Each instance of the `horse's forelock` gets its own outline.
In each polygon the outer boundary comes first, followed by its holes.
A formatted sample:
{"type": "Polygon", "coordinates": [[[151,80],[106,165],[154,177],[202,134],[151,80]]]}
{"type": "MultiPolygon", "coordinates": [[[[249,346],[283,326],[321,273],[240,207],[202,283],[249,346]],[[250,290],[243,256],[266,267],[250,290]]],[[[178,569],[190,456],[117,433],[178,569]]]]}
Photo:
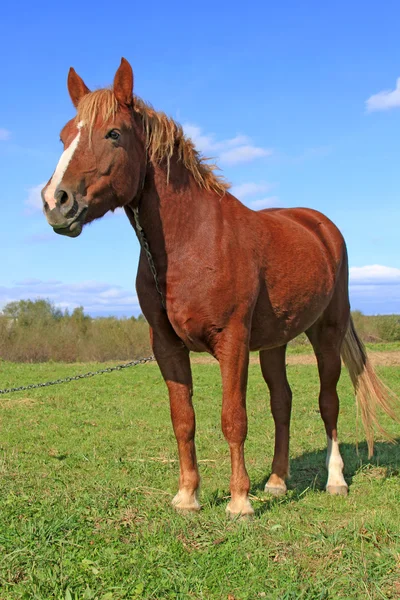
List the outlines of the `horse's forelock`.
{"type": "Polygon", "coordinates": [[[83,122],[89,127],[89,134],[91,137],[91,133],[95,124],[99,119],[103,122],[112,121],[115,117],[118,110],[118,104],[112,89],[103,89],[97,90],[86,95],[81,99],[77,108],[76,123],[83,122]]]}

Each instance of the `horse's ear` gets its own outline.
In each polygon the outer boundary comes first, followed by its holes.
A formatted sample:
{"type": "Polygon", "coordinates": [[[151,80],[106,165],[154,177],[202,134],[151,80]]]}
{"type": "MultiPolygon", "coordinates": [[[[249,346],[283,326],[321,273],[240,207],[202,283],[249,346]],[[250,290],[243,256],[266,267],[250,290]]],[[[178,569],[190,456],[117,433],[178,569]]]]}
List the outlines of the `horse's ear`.
{"type": "Polygon", "coordinates": [[[132,68],[129,62],[125,58],[121,58],[121,63],[115,75],[113,87],[114,94],[119,104],[122,105],[131,106],[133,101],[133,88],[134,80],[132,68]]]}
{"type": "Polygon", "coordinates": [[[67,83],[69,94],[73,103],[76,108],[82,98],[82,97],[91,92],[79,75],[75,71],[71,66],[68,75],[68,79],[67,83]]]}

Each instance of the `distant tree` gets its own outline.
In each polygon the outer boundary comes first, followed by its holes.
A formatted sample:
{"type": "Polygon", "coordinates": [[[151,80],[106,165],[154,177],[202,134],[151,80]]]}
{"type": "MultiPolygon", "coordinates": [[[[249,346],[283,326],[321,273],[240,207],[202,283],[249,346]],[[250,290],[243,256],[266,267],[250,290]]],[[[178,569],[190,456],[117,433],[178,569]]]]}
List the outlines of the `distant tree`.
{"type": "Polygon", "coordinates": [[[79,306],[74,309],[70,317],[71,323],[78,327],[82,333],[86,333],[88,327],[92,320],[90,316],[85,314],[83,306],[79,306]]]}
{"type": "Polygon", "coordinates": [[[91,317],[90,316],[85,314],[84,311],[84,307],[80,306],[74,309],[72,313],[71,318],[77,321],[90,321],[91,317]]]}
{"type": "Polygon", "coordinates": [[[53,321],[58,321],[62,319],[64,315],[62,310],[54,306],[54,305],[50,300],[38,299],[36,300],[21,300],[8,303],[3,309],[3,314],[7,317],[18,320],[19,324],[29,326],[35,323],[49,324],[53,321]]]}

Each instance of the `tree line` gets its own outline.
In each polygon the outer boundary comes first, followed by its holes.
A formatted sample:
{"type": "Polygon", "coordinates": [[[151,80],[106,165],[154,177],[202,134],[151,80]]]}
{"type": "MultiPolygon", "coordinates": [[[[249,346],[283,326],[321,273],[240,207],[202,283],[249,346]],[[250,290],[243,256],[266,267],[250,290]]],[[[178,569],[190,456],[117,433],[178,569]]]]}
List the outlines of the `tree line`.
{"type": "Polygon", "coordinates": [[[40,299],[36,300],[22,300],[6,304],[0,315],[0,359],[16,362],[43,362],[47,361],[80,362],[119,360],[130,360],[151,353],[148,326],[143,316],[126,318],[106,317],[93,318],[85,313],[83,307],[77,307],[71,312],[67,309],[63,310],[47,300],[40,299]]]}
{"type": "MultiPolygon", "coordinates": [[[[50,361],[75,362],[130,360],[151,354],[148,326],[143,316],[126,318],[106,317],[92,317],[86,314],[83,307],[78,307],[71,311],[61,309],[48,300],[41,299],[33,300],[28,299],[8,303],[0,314],[0,359],[16,362],[41,362],[50,361]]],[[[400,315],[367,316],[356,310],[352,314],[358,332],[365,342],[393,342],[400,341],[400,315]]],[[[303,334],[291,344],[308,344],[307,337],[303,334]]]]}

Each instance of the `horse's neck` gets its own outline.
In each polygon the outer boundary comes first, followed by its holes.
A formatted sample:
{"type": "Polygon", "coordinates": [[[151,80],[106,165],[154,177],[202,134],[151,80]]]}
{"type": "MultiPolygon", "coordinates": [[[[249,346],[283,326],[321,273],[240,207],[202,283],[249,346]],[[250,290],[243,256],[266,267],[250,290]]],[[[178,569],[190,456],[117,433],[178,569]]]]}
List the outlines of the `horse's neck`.
{"type": "Polygon", "coordinates": [[[166,266],[167,256],[177,252],[183,252],[185,247],[194,237],[198,229],[208,217],[212,208],[218,205],[219,200],[216,193],[207,192],[199,187],[192,176],[182,164],[172,158],[170,168],[169,179],[163,166],[150,164],[147,173],[138,211],[139,221],[150,247],[151,252],[160,266],[166,266]]]}

